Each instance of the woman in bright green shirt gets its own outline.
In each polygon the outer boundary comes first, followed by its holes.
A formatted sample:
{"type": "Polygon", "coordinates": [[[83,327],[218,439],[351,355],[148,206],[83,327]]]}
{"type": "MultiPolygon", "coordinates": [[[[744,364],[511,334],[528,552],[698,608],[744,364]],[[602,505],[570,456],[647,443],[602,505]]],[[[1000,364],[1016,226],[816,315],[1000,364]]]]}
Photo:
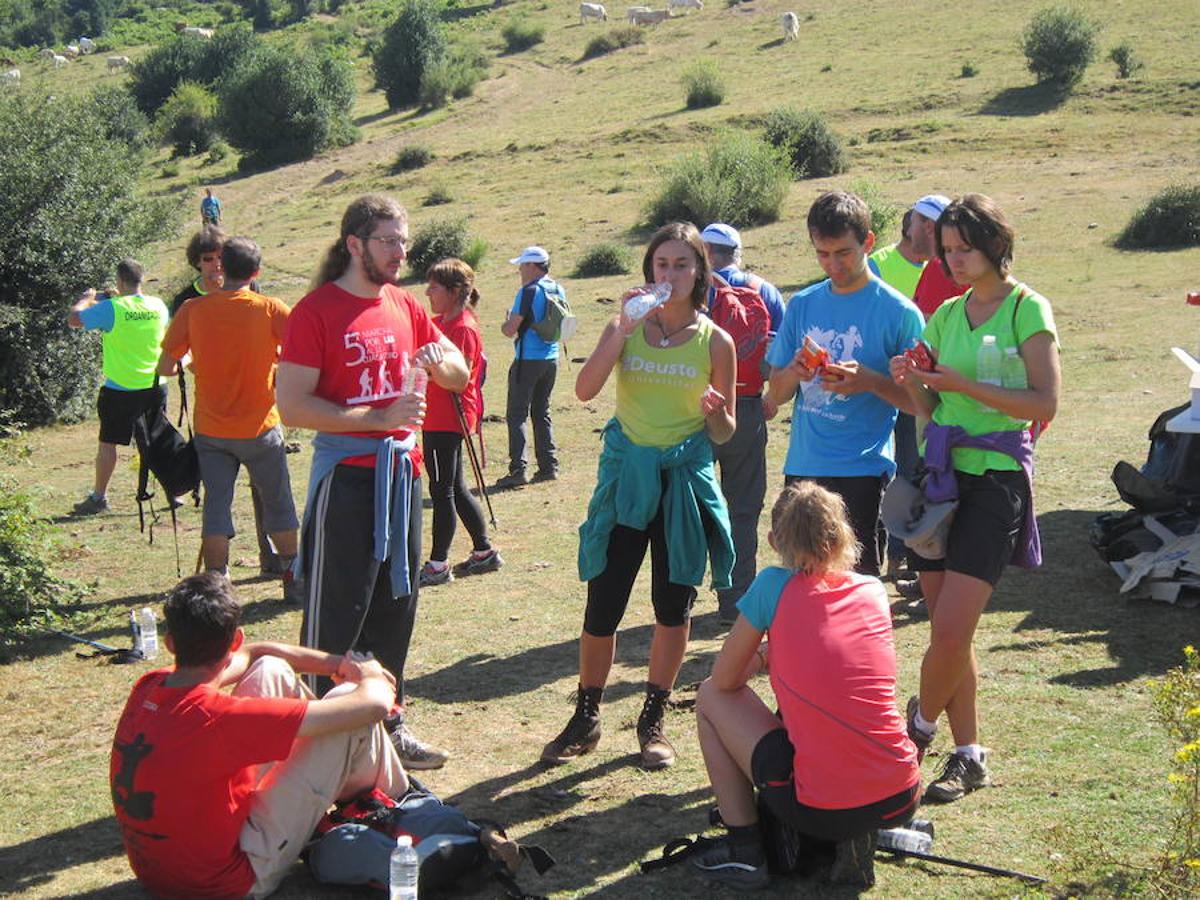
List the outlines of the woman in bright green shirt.
{"type": "Polygon", "coordinates": [[[931,315],[924,334],[938,361],[933,371],[920,370],[902,355],[891,360],[894,380],[904,385],[917,413],[938,426],[956,426],[985,447],[953,446],[950,452],[959,498],[943,561],[914,558],[931,619],[931,642],[922,662],[920,696],[909,701],[909,734],[922,751],[931,743],[937,719],[945,710],[956,746],[939,777],[929,786],[925,799],[948,803],[989,782],[985,750],[979,745],[976,702],[977,667],[972,644],[975,629],[1005,565],[1022,551],[1032,519],[1032,440],[1025,435],[1033,422],[1050,421],[1057,411],[1060,383],[1057,336],[1050,304],[1010,275],[1015,234],[995,202],[982,194],[968,194],[948,206],[937,222],[937,249],[955,282],[970,286],[964,295],[947,301],[931,315]],[[977,359],[986,334],[993,336],[1001,354],[1014,347],[1024,373],[1009,368],[1001,384],[977,379],[977,359]]]}

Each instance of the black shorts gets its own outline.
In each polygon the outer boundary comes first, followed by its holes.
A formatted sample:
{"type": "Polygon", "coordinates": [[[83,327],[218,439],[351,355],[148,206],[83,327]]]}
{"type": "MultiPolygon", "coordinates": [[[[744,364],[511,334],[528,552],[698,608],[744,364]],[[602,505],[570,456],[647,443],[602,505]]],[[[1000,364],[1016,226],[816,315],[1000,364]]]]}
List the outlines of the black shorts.
{"type": "Polygon", "coordinates": [[[878,829],[897,827],[908,823],[917,809],[921,786],[919,780],[910,787],[880,801],[864,806],[842,809],[827,809],[808,806],[797,801],[793,776],[794,748],[785,729],[781,727],[766,734],[754,748],[751,761],[751,775],[760,795],[775,816],[801,833],[818,840],[838,842],[878,829]]]}
{"type": "Polygon", "coordinates": [[[915,571],[952,571],[978,578],[993,586],[998,582],[1005,567],[1011,561],[1031,497],[1028,481],[1023,471],[988,470],[982,476],[956,472],[959,501],[948,535],[946,558],[938,560],[928,560],[909,550],[909,567],[915,571]]]}
{"type": "Polygon", "coordinates": [[[165,410],[167,399],[166,385],[160,384],[147,389],[127,391],[106,387],[100,389],[97,404],[97,409],[100,425],[99,442],[127,446],[132,442],[134,421],[143,413],[158,407],[165,410]]]}
{"type": "Polygon", "coordinates": [[[856,571],[861,574],[879,576],[882,559],[882,550],[887,539],[880,518],[880,509],[882,496],[888,480],[882,476],[815,476],[785,475],[785,486],[801,481],[810,481],[840,496],[846,507],[851,526],[862,549],[856,571]]]}

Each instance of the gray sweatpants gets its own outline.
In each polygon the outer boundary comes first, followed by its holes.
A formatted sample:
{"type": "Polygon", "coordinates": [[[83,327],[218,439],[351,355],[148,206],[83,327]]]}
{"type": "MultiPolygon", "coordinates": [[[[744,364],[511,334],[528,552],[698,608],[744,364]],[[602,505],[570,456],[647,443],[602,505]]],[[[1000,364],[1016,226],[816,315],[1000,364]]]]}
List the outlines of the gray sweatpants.
{"type": "Polygon", "coordinates": [[[526,419],[532,417],[535,453],[538,471],[548,473],[556,471],[558,464],[550,414],[550,400],[557,373],[557,360],[526,360],[514,360],[509,370],[506,415],[509,449],[509,473],[523,473],[526,468],[526,419]]]}
{"type": "Polygon", "coordinates": [[[713,446],[714,458],[720,470],[721,486],[729,511],[736,558],[732,573],[732,587],[718,592],[719,610],[722,618],[736,617],[736,604],[753,580],[757,572],[758,523],[764,503],[766,487],[766,458],[767,432],[761,397],[738,397],[736,404],[736,429],[732,438],[724,444],[713,446]]]}

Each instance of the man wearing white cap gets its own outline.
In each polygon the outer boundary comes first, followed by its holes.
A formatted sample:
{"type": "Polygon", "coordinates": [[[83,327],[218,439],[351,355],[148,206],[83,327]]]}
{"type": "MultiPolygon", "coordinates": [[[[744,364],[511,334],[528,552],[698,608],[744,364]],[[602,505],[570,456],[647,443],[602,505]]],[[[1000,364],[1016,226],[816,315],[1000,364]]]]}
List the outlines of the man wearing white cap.
{"type": "Polygon", "coordinates": [[[952,280],[937,256],[935,238],[936,222],[950,202],[950,198],[939,194],[928,194],[914,203],[908,234],[914,253],[927,262],[911,298],[927,319],[945,300],[963,294],[967,289],[952,280]]]}
{"type": "Polygon", "coordinates": [[[521,287],[516,294],[513,305],[500,329],[505,336],[514,339],[515,357],[509,371],[506,411],[509,451],[509,473],[495,482],[498,489],[518,488],[530,482],[550,481],[557,478],[558,464],[550,414],[550,399],[557,373],[558,340],[544,340],[532,326],[546,317],[549,294],[565,300],[565,290],[548,276],[550,262],[548,252],[539,246],[529,246],[509,262],[519,268],[521,287]],[[526,473],[526,420],[532,416],[537,470],[531,480],[526,473]]]}
{"type": "MultiPolygon", "coordinates": [[[[732,438],[724,444],[713,444],[714,458],[720,468],[721,486],[729,511],[736,556],[729,589],[718,591],[718,617],[723,624],[731,624],[737,617],[737,603],[757,574],[758,524],[764,502],[767,481],[766,470],[767,420],[775,415],[776,408],[763,393],[763,373],[755,373],[757,377],[744,377],[740,360],[737,387],[737,427],[732,438]]],[[[741,239],[738,230],[725,223],[712,223],[701,234],[708,258],[716,276],[734,287],[757,291],[770,318],[770,325],[764,341],[773,336],[783,318],[784,308],[778,289],[760,277],[741,269],[741,239]]],[[[721,325],[720,305],[724,294],[718,290],[719,279],[715,277],[709,292],[710,314],[721,325]]],[[[741,336],[730,331],[739,349],[739,361],[742,357],[741,336]]]]}

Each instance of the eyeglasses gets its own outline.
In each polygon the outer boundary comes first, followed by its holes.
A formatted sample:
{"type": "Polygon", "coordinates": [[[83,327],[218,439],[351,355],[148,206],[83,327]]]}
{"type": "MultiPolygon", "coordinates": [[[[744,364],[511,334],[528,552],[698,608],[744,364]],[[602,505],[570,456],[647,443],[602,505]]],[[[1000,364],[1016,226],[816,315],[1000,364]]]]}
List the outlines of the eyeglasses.
{"type": "Polygon", "coordinates": [[[407,249],[410,240],[406,237],[392,236],[368,236],[364,240],[380,242],[388,251],[394,252],[398,249],[407,249]]]}

